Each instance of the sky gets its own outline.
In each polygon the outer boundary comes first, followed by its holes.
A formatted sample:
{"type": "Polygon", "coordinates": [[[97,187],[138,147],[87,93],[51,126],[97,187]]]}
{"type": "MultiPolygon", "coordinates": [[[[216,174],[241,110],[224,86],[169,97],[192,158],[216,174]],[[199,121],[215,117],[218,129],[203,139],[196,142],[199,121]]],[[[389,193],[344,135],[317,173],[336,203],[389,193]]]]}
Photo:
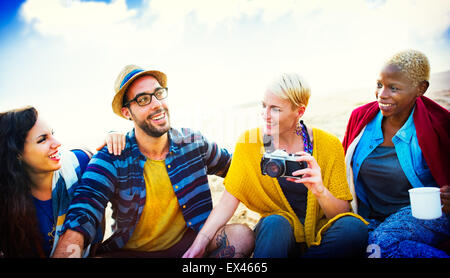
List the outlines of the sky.
{"type": "Polygon", "coordinates": [[[133,0],[88,1],[70,0],[0,1],[0,111],[31,105],[35,106],[51,125],[62,142],[68,147],[83,146],[93,147],[101,143],[106,133],[111,130],[127,131],[132,124],[113,114],[110,106],[114,95],[113,83],[121,68],[128,64],[135,64],[148,69],[157,69],[168,74],[169,106],[173,125],[191,127],[202,130],[202,124],[207,120],[209,129],[222,128],[224,119],[233,126],[245,120],[235,108],[242,104],[259,102],[267,84],[281,72],[295,72],[305,77],[311,85],[313,96],[324,96],[341,93],[348,89],[372,88],[382,62],[397,51],[412,48],[422,51],[430,58],[432,73],[450,70],[450,0],[276,0],[133,0]]]}

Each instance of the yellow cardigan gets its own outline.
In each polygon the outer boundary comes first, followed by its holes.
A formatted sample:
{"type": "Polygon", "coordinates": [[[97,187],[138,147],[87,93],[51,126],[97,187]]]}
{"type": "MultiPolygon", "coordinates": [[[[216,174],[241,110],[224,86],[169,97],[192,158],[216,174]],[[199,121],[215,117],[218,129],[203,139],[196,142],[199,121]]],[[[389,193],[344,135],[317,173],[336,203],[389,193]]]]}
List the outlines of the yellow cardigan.
{"type": "MultiPolygon", "coordinates": [[[[336,219],[346,215],[351,215],[361,219],[364,223],[369,224],[358,215],[351,213],[340,214],[328,221],[314,195],[308,190],[306,215],[304,227],[301,223],[285,197],[277,180],[261,173],[260,162],[265,149],[262,143],[263,134],[261,128],[246,131],[237,142],[230,167],[225,179],[224,184],[227,191],[243,203],[251,210],[257,212],[263,217],[276,214],[285,217],[294,229],[295,238],[297,242],[306,242],[307,246],[320,245],[321,235],[336,219]]],[[[313,155],[320,166],[324,186],[338,199],[352,201],[352,196],[346,178],[344,151],[339,139],[333,135],[317,128],[313,128],[313,155]]]]}

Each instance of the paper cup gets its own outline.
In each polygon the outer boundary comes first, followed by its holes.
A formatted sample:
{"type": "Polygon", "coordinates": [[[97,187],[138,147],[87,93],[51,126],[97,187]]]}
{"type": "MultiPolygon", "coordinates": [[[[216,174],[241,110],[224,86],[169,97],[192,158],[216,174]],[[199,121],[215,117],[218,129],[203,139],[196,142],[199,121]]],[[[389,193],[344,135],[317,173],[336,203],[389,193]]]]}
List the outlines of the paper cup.
{"type": "Polygon", "coordinates": [[[442,212],[440,194],[440,189],[436,187],[423,187],[419,188],[408,189],[409,193],[411,205],[412,216],[418,219],[429,220],[438,218],[442,216],[442,212]]]}

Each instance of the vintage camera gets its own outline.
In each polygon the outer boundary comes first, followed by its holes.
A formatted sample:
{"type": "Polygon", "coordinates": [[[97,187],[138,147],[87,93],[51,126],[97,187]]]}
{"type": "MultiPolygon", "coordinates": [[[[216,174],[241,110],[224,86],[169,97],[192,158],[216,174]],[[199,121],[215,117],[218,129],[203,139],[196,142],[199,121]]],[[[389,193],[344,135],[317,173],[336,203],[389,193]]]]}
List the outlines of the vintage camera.
{"type": "Polygon", "coordinates": [[[279,149],[269,153],[265,152],[263,156],[260,165],[263,176],[264,175],[268,175],[275,178],[278,177],[294,177],[298,178],[302,176],[293,176],[292,173],[298,170],[303,169],[308,167],[307,163],[304,161],[299,162],[294,159],[300,155],[293,154],[289,154],[283,150],[279,149]]]}

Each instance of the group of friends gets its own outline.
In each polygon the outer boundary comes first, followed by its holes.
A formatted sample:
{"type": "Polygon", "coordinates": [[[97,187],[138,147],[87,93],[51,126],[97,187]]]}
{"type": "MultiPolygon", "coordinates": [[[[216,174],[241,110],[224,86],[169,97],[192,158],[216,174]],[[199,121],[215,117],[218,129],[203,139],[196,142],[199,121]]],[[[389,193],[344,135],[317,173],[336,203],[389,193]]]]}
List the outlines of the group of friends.
{"type": "Polygon", "coordinates": [[[197,131],[186,128],[177,129],[170,126],[167,77],[162,71],[144,69],[134,65],[124,67],[115,81],[112,109],[115,114],[133,122],[134,128],[126,134],[110,133],[95,154],[86,149],[60,150],[61,143],[56,139],[50,126],[33,107],[29,106],[0,113],[0,257],[104,257],[177,258],[184,257],[271,258],[418,257],[450,258],[450,112],[424,95],[429,86],[430,66],[426,56],[417,50],[406,50],[395,54],[385,62],[376,80],[375,101],[356,108],[351,114],[342,142],[329,132],[307,125],[302,119],[308,104],[311,90],[306,80],[296,73],[283,74],[270,83],[262,94],[262,115],[264,126],[245,131],[239,138],[233,153],[220,147],[197,131]],[[439,187],[443,213],[439,219],[422,220],[412,217],[408,190],[416,187],[439,187]],[[261,158],[275,150],[283,150],[307,167],[296,169],[291,175],[272,177],[261,171],[261,158]],[[247,224],[228,224],[240,203],[261,216],[253,230],[247,224]],[[207,175],[216,175],[224,178],[224,191],[218,203],[213,205],[207,175]],[[105,210],[109,202],[112,206],[112,235],[104,240],[105,210]]]}

